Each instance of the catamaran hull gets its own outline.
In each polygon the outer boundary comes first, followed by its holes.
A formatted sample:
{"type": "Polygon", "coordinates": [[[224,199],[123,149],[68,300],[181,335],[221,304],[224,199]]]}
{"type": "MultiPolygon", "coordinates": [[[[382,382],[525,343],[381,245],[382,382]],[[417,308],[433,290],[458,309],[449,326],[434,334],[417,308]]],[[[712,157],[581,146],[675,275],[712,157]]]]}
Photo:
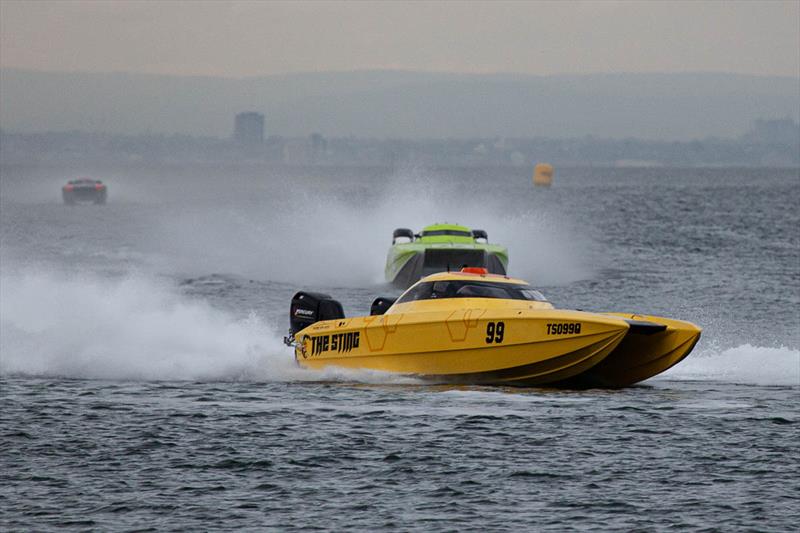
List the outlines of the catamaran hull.
{"type": "Polygon", "coordinates": [[[685,358],[699,339],[701,330],[691,323],[658,317],[616,313],[598,314],[562,310],[515,311],[511,314],[485,309],[463,309],[458,311],[436,313],[392,314],[319,322],[298,333],[295,355],[300,366],[318,370],[328,367],[371,370],[409,375],[434,383],[524,386],[548,386],[564,388],[619,388],[643,381],[665,371],[685,358]]]}
{"type": "Polygon", "coordinates": [[[701,329],[689,322],[653,316],[618,313],[608,313],[634,322],[662,326],[655,331],[644,328],[631,328],[627,335],[603,361],[584,372],[558,385],[579,388],[601,387],[606,388],[622,388],[645,380],[662,373],[682,361],[692,350],[700,338],[701,329]]]}
{"type": "Polygon", "coordinates": [[[399,288],[407,288],[426,275],[432,272],[459,270],[465,266],[486,268],[489,273],[506,275],[506,264],[498,255],[486,250],[470,248],[449,248],[431,248],[407,254],[394,260],[393,269],[387,271],[387,281],[399,288]]]}
{"type": "MultiPolygon", "coordinates": [[[[568,379],[586,372],[604,359],[619,344],[619,337],[611,336],[589,345],[564,354],[551,357],[547,359],[518,366],[494,371],[469,374],[462,374],[439,376],[420,376],[424,379],[436,383],[518,386],[541,386],[568,379]]],[[[532,346],[527,349],[532,353],[537,350],[537,346],[532,346]]]]}
{"type": "Polygon", "coordinates": [[[542,385],[570,379],[594,367],[612,352],[629,331],[628,323],[622,318],[565,310],[516,310],[512,313],[489,309],[467,308],[426,313],[392,314],[324,321],[313,324],[297,334],[295,355],[299,365],[312,369],[321,369],[332,366],[404,374],[439,383],[450,383],[523,386],[542,385]]]}

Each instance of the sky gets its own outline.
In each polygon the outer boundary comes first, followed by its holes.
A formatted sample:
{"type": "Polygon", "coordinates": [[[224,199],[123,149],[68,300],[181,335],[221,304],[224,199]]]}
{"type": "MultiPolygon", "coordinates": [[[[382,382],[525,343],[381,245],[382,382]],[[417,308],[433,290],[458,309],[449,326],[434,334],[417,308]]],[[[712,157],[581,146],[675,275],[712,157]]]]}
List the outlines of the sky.
{"type": "Polygon", "coordinates": [[[49,71],[120,72],[215,76],[237,78],[301,72],[388,69],[473,73],[571,74],[617,72],[719,72],[800,77],[800,0],[717,1],[431,2],[379,2],[153,1],[34,1],[0,0],[0,66],[49,71]]]}

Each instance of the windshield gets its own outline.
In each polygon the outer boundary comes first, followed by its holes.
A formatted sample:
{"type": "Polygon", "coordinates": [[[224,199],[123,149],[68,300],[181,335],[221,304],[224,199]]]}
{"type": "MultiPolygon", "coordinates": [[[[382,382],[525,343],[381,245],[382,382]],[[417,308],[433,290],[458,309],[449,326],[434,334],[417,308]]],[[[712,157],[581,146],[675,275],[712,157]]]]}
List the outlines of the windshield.
{"type": "Polygon", "coordinates": [[[450,236],[469,237],[473,237],[472,233],[468,231],[456,230],[451,230],[435,230],[423,231],[421,237],[442,236],[450,236]]]}
{"type": "Polygon", "coordinates": [[[539,301],[546,302],[547,300],[543,294],[528,285],[466,280],[445,280],[443,281],[423,282],[411,288],[398,299],[397,303],[405,303],[420,300],[448,298],[488,298],[539,301]]]}

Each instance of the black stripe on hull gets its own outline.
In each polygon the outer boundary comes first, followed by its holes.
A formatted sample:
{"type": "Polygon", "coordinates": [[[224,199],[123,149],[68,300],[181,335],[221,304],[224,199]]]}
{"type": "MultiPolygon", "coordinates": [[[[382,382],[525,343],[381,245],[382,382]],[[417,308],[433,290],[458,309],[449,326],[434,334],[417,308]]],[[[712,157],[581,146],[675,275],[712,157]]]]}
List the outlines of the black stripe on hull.
{"type": "Polygon", "coordinates": [[[592,368],[571,378],[555,384],[559,388],[583,389],[594,388],[602,388],[613,389],[626,387],[650,378],[663,372],[676,365],[687,357],[699,340],[699,334],[694,339],[690,339],[658,357],[639,365],[631,364],[630,371],[642,366],[652,365],[659,360],[669,356],[677,351],[686,349],[682,356],[667,366],[658,370],[658,372],[652,373],[634,381],[618,379],[614,380],[604,377],[605,363],[611,363],[615,356],[615,352],[624,352],[626,340],[630,339],[634,334],[628,333],[622,341],[607,357],[604,361],[592,368]]]}
{"type": "MultiPolygon", "coordinates": [[[[421,279],[425,273],[426,259],[425,251],[419,251],[404,264],[397,274],[391,285],[404,289],[409,287],[421,279]]],[[[481,260],[477,262],[481,264],[470,264],[467,266],[482,267],[486,268],[491,273],[505,275],[506,270],[502,262],[493,252],[483,251],[481,260]]],[[[443,254],[451,253],[454,257],[450,266],[450,270],[457,271],[461,269],[464,262],[458,260],[459,248],[453,249],[433,249],[439,254],[443,254]]],[[[447,266],[442,266],[441,271],[447,270],[447,266]]],[[[467,261],[470,263],[477,263],[474,261],[467,261]]]]}
{"type": "Polygon", "coordinates": [[[404,289],[409,287],[418,281],[421,277],[424,259],[424,252],[416,252],[403,266],[397,273],[392,283],[395,287],[404,289]]]}
{"type": "Polygon", "coordinates": [[[586,371],[600,362],[606,357],[609,351],[608,347],[616,344],[620,336],[612,336],[572,352],[543,361],[495,371],[474,373],[421,377],[440,383],[468,384],[477,385],[534,386],[550,385],[567,379],[586,371]]]}

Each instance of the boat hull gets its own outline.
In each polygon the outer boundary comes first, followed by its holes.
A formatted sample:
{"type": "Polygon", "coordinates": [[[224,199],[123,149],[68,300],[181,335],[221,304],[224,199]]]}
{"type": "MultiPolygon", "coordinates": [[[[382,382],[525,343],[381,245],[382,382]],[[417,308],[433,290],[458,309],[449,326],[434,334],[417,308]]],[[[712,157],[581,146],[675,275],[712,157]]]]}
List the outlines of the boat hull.
{"type": "Polygon", "coordinates": [[[443,272],[427,276],[387,307],[381,297],[372,306],[378,314],[345,319],[341,304],[324,294],[298,292],[290,305],[290,334],[284,341],[294,346],[296,362],[305,367],[315,369],[330,367],[371,370],[409,375],[435,382],[471,384],[568,387],[573,388],[599,387],[610,388],[624,387],[647,379],[669,369],[687,356],[699,339],[702,330],[691,323],[667,318],[623,313],[595,313],[554,308],[540,293],[521,280],[488,273],[481,269],[465,269],[460,272],[443,272]]]}
{"type": "MultiPolygon", "coordinates": [[[[500,370],[463,374],[431,376],[421,376],[430,381],[458,384],[498,385],[515,386],[540,386],[555,383],[561,380],[567,380],[588,370],[599,363],[612,352],[619,342],[619,336],[608,336],[600,339],[599,341],[560,355],[552,355],[538,361],[500,370]]],[[[531,345],[522,348],[532,360],[531,354],[541,350],[541,346],[531,345]]]]}
{"type": "Polygon", "coordinates": [[[299,365],[313,369],[322,369],[330,366],[398,373],[437,382],[479,384],[542,385],[567,380],[585,372],[599,363],[612,352],[627,334],[629,326],[623,318],[574,311],[546,309],[517,309],[510,311],[473,307],[465,300],[465,307],[457,310],[447,309],[421,313],[400,313],[318,322],[298,333],[295,354],[299,365]]]}
{"type": "Polygon", "coordinates": [[[640,321],[666,326],[663,330],[652,333],[638,332],[632,327],[625,337],[603,361],[560,385],[574,387],[588,387],[621,388],[646,380],[667,370],[682,361],[692,350],[700,338],[701,329],[689,322],[654,316],[619,313],[608,313],[609,316],[617,316],[627,320],[640,321]]]}
{"type": "Polygon", "coordinates": [[[395,245],[389,251],[385,271],[386,281],[400,288],[406,288],[428,274],[435,272],[441,272],[460,269],[465,266],[486,268],[489,273],[506,275],[508,260],[505,249],[496,245],[476,244],[421,244],[413,243],[395,245]]]}

